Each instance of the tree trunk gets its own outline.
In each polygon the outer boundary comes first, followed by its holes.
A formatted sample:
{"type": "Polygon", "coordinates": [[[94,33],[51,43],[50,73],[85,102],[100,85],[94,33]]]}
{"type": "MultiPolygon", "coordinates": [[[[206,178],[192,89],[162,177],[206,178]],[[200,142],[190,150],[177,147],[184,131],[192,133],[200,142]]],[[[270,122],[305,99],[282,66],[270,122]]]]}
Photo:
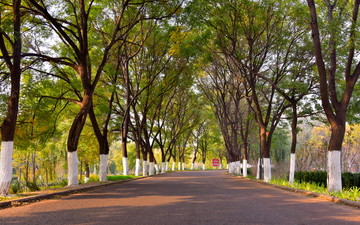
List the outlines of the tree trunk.
{"type": "Polygon", "coordinates": [[[68,162],[68,185],[71,186],[80,184],[79,183],[78,176],[78,163],[77,150],[78,144],[82,130],[85,124],[87,115],[90,109],[92,102],[92,95],[91,91],[86,91],[82,101],[81,104],[81,108],[79,112],[75,118],[70,129],[68,139],[67,145],[68,151],[68,160],[72,160],[68,162]]]}
{"type": "Polygon", "coordinates": [[[87,183],[89,181],[90,177],[90,167],[88,162],[86,162],[85,167],[85,183],[87,183]]]}
{"type": "Polygon", "coordinates": [[[107,166],[108,156],[110,155],[106,154],[100,154],[100,162],[99,177],[100,181],[107,181],[107,166]]]}
{"type": "Polygon", "coordinates": [[[78,160],[77,151],[72,151],[74,152],[68,152],[67,160],[68,162],[68,186],[72,186],[77,185],[79,184],[78,177],[78,166],[79,162],[78,160]]]}
{"type": "Polygon", "coordinates": [[[291,150],[290,165],[289,182],[292,183],[294,182],[294,176],[296,168],[296,154],[297,136],[298,131],[297,128],[298,117],[297,112],[297,108],[296,103],[292,105],[293,118],[292,119],[291,129],[292,137],[291,150]]]}
{"type": "Polygon", "coordinates": [[[2,31],[0,31],[0,49],[2,54],[5,58],[6,64],[11,74],[11,87],[10,94],[7,106],[7,114],[1,126],[1,135],[2,139],[1,143],[0,166],[0,195],[5,197],[8,193],[12,177],[12,157],[14,145],[14,139],[18,110],[20,91],[21,65],[21,51],[22,47],[21,36],[21,14],[20,12],[21,0],[13,0],[13,22],[14,20],[13,29],[14,38],[13,43],[13,53],[12,62],[7,50],[2,31]]]}
{"type": "Polygon", "coordinates": [[[135,167],[135,176],[140,176],[141,162],[142,161],[138,158],[136,158],[135,167]]]}
{"type": "Polygon", "coordinates": [[[151,176],[155,174],[155,163],[154,162],[150,162],[149,167],[149,175],[151,176]]]}
{"type": "Polygon", "coordinates": [[[126,175],[130,175],[129,174],[128,170],[129,171],[128,159],[127,157],[123,157],[122,159],[123,169],[123,175],[128,176],[126,175]]]}
{"type": "Polygon", "coordinates": [[[243,159],[243,177],[247,177],[248,176],[247,171],[247,160],[245,159],[243,159]]]}
{"type": "Polygon", "coordinates": [[[140,154],[141,150],[140,149],[140,145],[138,140],[135,140],[136,156],[135,174],[135,176],[140,176],[141,162],[140,158],[140,154]]]}
{"type": "Polygon", "coordinates": [[[143,160],[143,176],[147,176],[148,175],[148,171],[147,168],[148,170],[148,165],[146,164],[148,164],[147,160],[143,160]]]}
{"type": "Polygon", "coordinates": [[[32,181],[34,183],[36,183],[36,166],[35,153],[32,153],[32,176],[33,174],[32,181]]]}
{"type": "Polygon", "coordinates": [[[331,135],[329,143],[328,153],[327,168],[327,185],[329,192],[342,191],[341,165],[341,150],[344,137],[345,133],[345,123],[344,125],[340,124],[341,125],[332,125],[331,128],[331,135]]]}

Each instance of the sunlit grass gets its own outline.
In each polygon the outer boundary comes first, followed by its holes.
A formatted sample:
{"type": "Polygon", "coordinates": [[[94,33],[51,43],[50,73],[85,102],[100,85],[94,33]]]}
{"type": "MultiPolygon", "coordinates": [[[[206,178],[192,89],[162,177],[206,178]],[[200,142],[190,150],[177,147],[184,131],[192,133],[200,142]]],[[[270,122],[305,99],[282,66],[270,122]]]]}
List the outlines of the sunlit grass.
{"type": "Polygon", "coordinates": [[[139,177],[140,176],[130,175],[125,175],[127,176],[121,175],[113,175],[111,176],[107,176],[107,179],[110,181],[115,181],[124,180],[131,179],[139,177]]]}
{"type": "Polygon", "coordinates": [[[271,179],[270,183],[282,186],[308,191],[331,196],[349,200],[354,201],[359,201],[360,199],[360,188],[356,187],[353,187],[349,189],[345,189],[344,188],[342,192],[329,192],[324,186],[320,186],[315,183],[307,183],[309,182],[300,183],[296,182],[292,183],[292,184],[285,180],[279,179],[271,179]]]}

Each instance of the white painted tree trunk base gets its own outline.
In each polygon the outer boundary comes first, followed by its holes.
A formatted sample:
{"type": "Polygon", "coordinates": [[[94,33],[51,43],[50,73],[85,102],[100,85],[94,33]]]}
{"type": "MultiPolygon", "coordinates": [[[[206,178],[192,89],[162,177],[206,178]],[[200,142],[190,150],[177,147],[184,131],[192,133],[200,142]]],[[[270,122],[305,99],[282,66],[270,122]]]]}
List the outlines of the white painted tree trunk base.
{"type": "Polygon", "coordinates": [[[289,183],[294,183],[294,178],[296,161],[296,155],[295,153],[291,153],[290,158],[290,166],[289,179],[289,183]]]}
{"type": "Polygon", "coordinates": [[[141,164],[140,159],[136,159],[135,164],[135,176],[140,176],[140,174],[141,164]]]}
{"type": "Polygon", "coordinates": [[[0,196],[4,196],[8,195],[8,191],[11,183],[12,175],[12,158],[14,142],[12,141],[2,141],[1,144],[0,165],[0,196]]]}
{"type": "Polygon", "coordinates": [[[270,158],[264,158],[264,181],[267,182],[271,181],[271,165],[270,158]]]}
{"type": "Polygon", "coordinates": [[[181,162],[178,162],[178,170],[181,170],[181,162]]]}
{"type": "Polygon", "coordinates": [[[73,151],[75,152],[69,152],[67,153],[68,167],[68,186],[75,186],[79,184],[78,175],[78,166],[79,162],[78,160],[77,151],[73,151]]]}
{"type": "Polygon", "coordinates": [[[194,163],[192,163],[191,166],[191,170],[194,170],[194,163]]]}
{"type": "Polygon", "coordinates": [[[143,169],[142,173],[143,171],[143,176],[147,176],[148,175],[147,172],[148,172],[147,169],[148,168],[147,165],[147,161],[143,161],[143,169]]]}
{"type": "Polygon", "coordinates": [[[107,166],[108,156],[110,155],[106,154],[100,154],[100,163],[99,176],[99,180],[102,181],[107,181],[107,166]]]}
{"type": "Polygon", "coordinates": [[[149,174],[150,176],[154,175],[155,169],[154,165],[155,167],[154,162],[150,162],[149,167],[149,174]]]}
{"type": "Polygon", "coordinates": [[[172,171],[175,171],[175,168],[176,164],[177,163],[173,162],[172,167],[172,171]]]}
{"type": "Polygon", "coordinates": [[[96,175],[97,174],[97,170],[96,165],[94,165],[93,174],[96,175]]]}
{"type": "Polygon", "coordinates": [[[245,159],[243,159],[243,165],[242,163],[243,169],[243,177],[247,177],[248,176],[247,171],[247,160],[245,159]]]}
{"type": "Polygon", "coordinates": [[[328,173],[327,182],[328,191],[331,192],[340,192],[342,191],[342,187],[341,168],[341,151],[333,150],[335,151],[328,151],[328,168],[327,175],[328,173]]]}
{"type": "Polygon", "coordinates": [[[202,165],[202,169],[205,170],[206,170],[206,166],[204,162],[202,165]]]}
{"type": "Polygon", "coordinates": [[[182,163],[182,170],[185,170],[185,163],[182,163]]]}
{"type": "Polygon", "coordinates": [[[160,174],[160,169],[158,164],[155,164],[155,172],[156,174],[160,174]]]}
{"type": "Polygon", "coordinates": [[[235,174],[237,175],[241,175],[241,162],[240,161],[236,161],[235,164],[235,174]]]}
{"type": "Polygon", "coordinates": [[[230,168],[231,172],[229,173],[234,174],[236,173],[236,162],[231,162],[230,164],[230,168]]]}
{"type": "Polygon", "coordinates": [[[122,159],[123,167],[123,175],[127,176],[128,174],[129,176],[129,170],[128,159],[127,157],[123,157],[122,159]]]}
{"type": "Polygon", "coordinates": [[[165,171],[168,171],[169,169],[169,162],[166,162],[166,167],[165,171]]]}
{"type": "Polygon", "coordinates": [[[260,159],[259,157],[257,164],[257,172],[256,179],[260,179],[260,168],[261,170],[260,165],[260,159]]]}
{"type": "Polygon", "coordinates": [[[161,172],[162,174],[166,173],[167,167],[167,163],[166,162],[162,162],[161,172]]]}

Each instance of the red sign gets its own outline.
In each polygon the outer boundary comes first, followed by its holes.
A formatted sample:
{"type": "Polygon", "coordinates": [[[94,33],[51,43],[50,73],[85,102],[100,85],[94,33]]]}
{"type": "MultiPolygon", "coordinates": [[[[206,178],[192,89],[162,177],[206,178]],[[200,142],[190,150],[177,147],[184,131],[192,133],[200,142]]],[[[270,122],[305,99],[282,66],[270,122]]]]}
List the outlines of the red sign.
{"type": "Polygon", "coordinates": [[[220,160],[218,159],[212,159],[212,166],[215,167],[219,166],[220,164],[220,160]]]}

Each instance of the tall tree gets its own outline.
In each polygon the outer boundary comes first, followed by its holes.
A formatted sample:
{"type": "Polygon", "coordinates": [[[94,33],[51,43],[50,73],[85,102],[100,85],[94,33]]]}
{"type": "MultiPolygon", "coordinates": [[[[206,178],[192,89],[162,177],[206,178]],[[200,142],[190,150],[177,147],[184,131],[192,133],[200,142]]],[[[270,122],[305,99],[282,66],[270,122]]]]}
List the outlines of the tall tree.
{"type": "Polygon", "coordinates": [[[314,0],[307,0],[308,5],[310,12],[311,21],[310,22],[314,47],[314,51],[319,78],[321,102],[331,129],[331,135],[328,150],[328,191],[342,191],[341,172],[341,153],[345,132],[347,111],[355,85],[360,75],[360,62],[357,57],[356,47],[359,39],[358,34],[358,24],[357,24],[360,0],[350,1],[336,1],[324,0],[323,7],[326,15],[317,14],[316,5],[314,0]],[[320,35],[320,27],[323,25],[318,23],[318,19],[321,15],[322,20],[326,23],[326,29],[325,33],[327,38],[324,40],[320,35]],[[325,48],[323,44],[326,40],[328,42],[325,48]],[[347,40],[341,39],[346,35],[347,40]],[[344,49],[347,53],[346,57],[344,49]]]}
{"type": "Polygon", "coordinates": [[[1,3],[0,8],[0,49],[2,54],[2,58],[5,62],[10,75],[11,84],[10,95],[8,100],[6,117],[2,123],[1,128],[1,139],[0,172],[0,195],[7,196],[12,176],[12,156],[14,145],[14,138],[19,104],[20,90],[21,66],[21,51],[22,47],[21,26],[21,0],[14,0],[9,5],[1,3]],[[3,18],[10,17],[12,14],[11,33],[6,33],[5,24],[2,22],[3,18]]]}
{"type": "Polygon", "coordinates": [[[248,138],[250,126],[250,121],[249,108],[247,107],[247,103],[245,99],[246,95],[246,90],[242,82],[234,77],[234,74],[229,70],[223,57],[220,55],[213,54],[211,65],[205,65],[207,76],[200,79],[200,85],[203,92],[211,103],[223,136],[228,157],[229,169],[230,173],[240,174],[241,146],[243,146],[244,152],[244,160],[247,160],[247,156],[248,138]],[[241,110],[245,108],[249,110],[241,110]]]}
{"type": "Polygon", "coordinates": [[[67,144],[68,156],[68,185],[78,185],[78,165],[77,148],[80,136],[85,123],[87,115],[91,107],[93,93],[98,82],[104,66],[105,66],[111,48],[119,39],[118,34],[120,30],[120,23],[118,22],[113,30],[113,34],[109,42],[105,44],[104,54],[96,70],[95,77],[92,71],[93,67],[90,52],[93,47],[89,42],[89,24],[92,18],[89,13],[92,12],[93,2],[88,3],[82,0],[75,2],[68,2],[63,9],[69,12],[62,15],[59,11],[56,12],[50,11],[49,2],[39,2],[32,0],[27,1],[32,8],[33,13],[44,18],[49,25],[59,37],[63,43],[69,50],[70,56],[66,57],[56,56],[58,58],[42,55],[37,55],[38,57],[71,67],[78,75],[82,88],[82,94],[78,96],[80,100],[73,100],[79,105],[80,109],[73,122],[69,132],[67,144]],[[71,16],[68,18],[62,18],[63,15],[71,16]],[[64,21],[69,20],[69,22],[64,21]]]}

